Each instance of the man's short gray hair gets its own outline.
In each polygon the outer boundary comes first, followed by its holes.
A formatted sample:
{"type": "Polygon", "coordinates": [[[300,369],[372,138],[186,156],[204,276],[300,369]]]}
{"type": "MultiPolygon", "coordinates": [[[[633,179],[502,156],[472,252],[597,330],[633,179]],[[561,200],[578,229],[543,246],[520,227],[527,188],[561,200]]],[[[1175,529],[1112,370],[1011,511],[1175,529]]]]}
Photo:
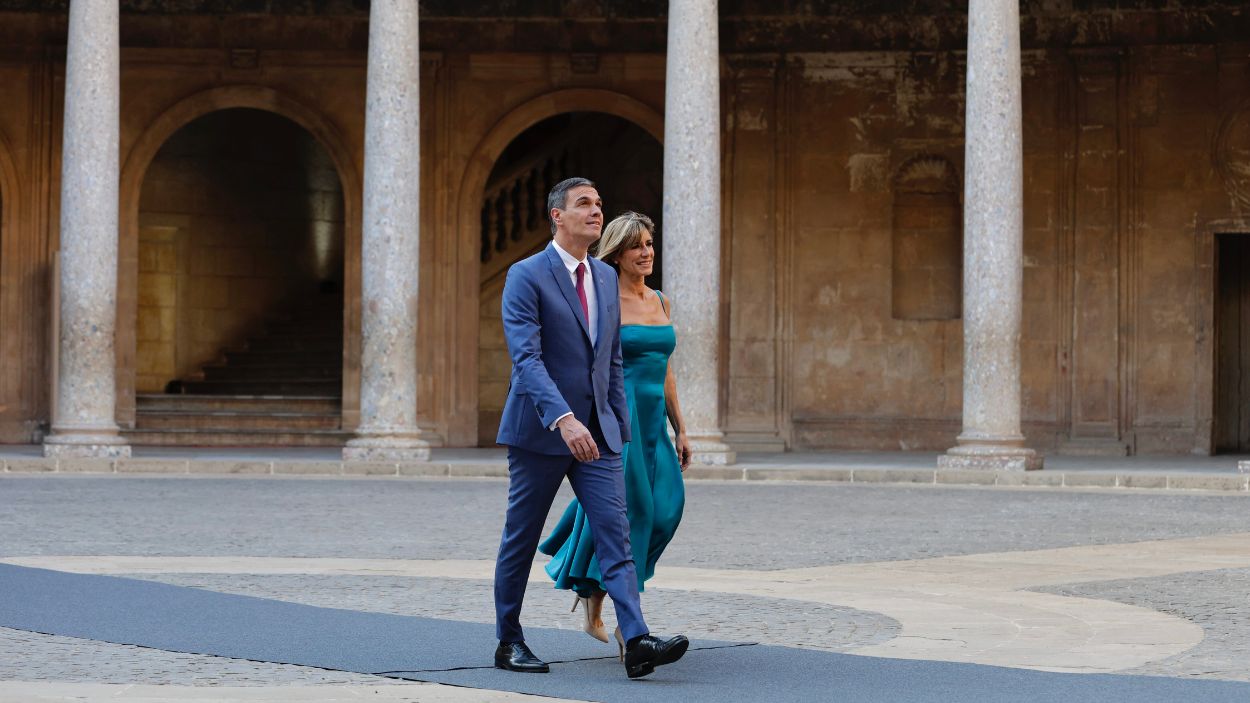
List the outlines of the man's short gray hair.
{"type": "Polygon", "coordinates": [[[556,225],[554,220],[551,216],[551,209],[566,209],[568,194],[572,189],[583,186],[596,187],[594,182],[582,177],[572,177],[558,183],[550,190],[547,200],[547,210],[552,235],[556,234],[556,225]]]}

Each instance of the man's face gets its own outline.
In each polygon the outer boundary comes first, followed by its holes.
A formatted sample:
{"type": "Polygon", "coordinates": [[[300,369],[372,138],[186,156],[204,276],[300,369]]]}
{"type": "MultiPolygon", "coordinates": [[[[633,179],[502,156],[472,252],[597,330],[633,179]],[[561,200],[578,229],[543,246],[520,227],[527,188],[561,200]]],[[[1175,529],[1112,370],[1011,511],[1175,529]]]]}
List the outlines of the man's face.
{"type": "Polygon", "coordinates": [[[553,210],[553,215],[558,231],[562,230],[579,241],[590,245],[600,238],[603,222],[602,201],[596,189],[591,186],[580,186],[573,189],[568,193],[565,208],[553,210]]]}

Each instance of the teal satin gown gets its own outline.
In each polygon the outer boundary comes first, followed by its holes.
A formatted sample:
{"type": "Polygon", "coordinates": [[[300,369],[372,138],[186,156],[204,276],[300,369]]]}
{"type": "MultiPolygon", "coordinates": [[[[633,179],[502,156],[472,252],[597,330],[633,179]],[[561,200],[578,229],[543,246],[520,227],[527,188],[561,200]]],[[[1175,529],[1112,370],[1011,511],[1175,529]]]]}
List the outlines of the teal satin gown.
{"type": "MultiPolygon", "coordinates": [[[[622,450],[631,545],[640,592],[644,590],[644,582],[653,576],[657,561],[673,537],[684,510],[684,483],[677,454],[668,434],[664,386],[669,358],[676,346],[676,336],[672,325],[622,325],[620,332],[624,375],[624,388],[631,419],[631,442],[622,450]]],[[[558,589],[572,589],[583,595],[605,590],[589,524],[580,503],[574,498],[551,534],[539,547],[540,551],[554,557],[545,568],[558,589]]]]}

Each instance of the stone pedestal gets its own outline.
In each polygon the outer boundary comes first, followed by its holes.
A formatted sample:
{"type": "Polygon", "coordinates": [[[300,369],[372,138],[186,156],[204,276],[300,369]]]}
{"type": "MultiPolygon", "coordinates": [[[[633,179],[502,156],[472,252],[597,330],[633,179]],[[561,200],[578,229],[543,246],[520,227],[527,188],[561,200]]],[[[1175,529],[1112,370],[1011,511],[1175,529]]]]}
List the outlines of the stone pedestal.
{"type": "Polygon", "coordinates": [[[1042,459],[1025,445],[1020,429],[1021,406],[1019,337],[1021,329],[1023,200],[1021,78],[1018,0],[971,0],[969,11],[965,177],[963,430],[956,446],[938,460],[938,468],[1015,470],[1040,469],[1042,459]]]}
{"type": "Polygon", "coordinates": [[[666,275],[663,285],[674,301],[673,318],[679,341],[672,361],[678,385],[678,395],[696,464],[733,464],[736,455],[724,441],[720,423],[720,248],[721,236],[720,97],[720,60],[718,48],[718,16],[716,0],[672,0],[669,4],[666,76],[662,245],[666,275]]]}
{"type": "Polygon", "coordinates": [[[1023,446],[1023,437],[1018,441],[996,445],[983,440],[974,442],[961,433],[958,440],[961,444],[949,450],[946,454],[938,456],[938,469],[1019,471],[1036,470],[1043,468],[1043,458],[1032,449],[1023,446]]]}
{"type": "Polygon", "coordinates": [[[43,440],[45,457],[128,457],[131,449],[119,435],[115,420],[115,334],[118,242],[119,174],[119,8],[117,0],[72,0],[69,11],[62,161],[60,241],[60,326],[57,395],[51,434],[43,440]]]}
{"type": "Polygon", "coordinates": [[[410,0],[373,0],[370,12],[367,76],[362,252],[362,340],[360,426],[343,451],[343,459],[358,461],[422,461],[429,458],[429,443],[422,439],[417,424],[417,330],[419,247],[419,95],[418,4],[410,0]]]}

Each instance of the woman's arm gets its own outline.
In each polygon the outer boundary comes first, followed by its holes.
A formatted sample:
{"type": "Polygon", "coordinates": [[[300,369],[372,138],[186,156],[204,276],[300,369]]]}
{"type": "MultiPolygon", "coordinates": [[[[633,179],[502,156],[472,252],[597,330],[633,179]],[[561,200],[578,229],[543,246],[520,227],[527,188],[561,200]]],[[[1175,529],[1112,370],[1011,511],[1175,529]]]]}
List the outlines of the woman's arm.
{"type": "MultiPolygon", "coordinates": [[[[683,471],[688,467],[691,461],[692,453],[691,447],[685,431],[685,424],[681,412],[678,398],[676,381],[672,366],[670,363],[667,368],[664,387],[667,415],[676,437],[675,447],[677,452],[680,466],[683,471]]],[[[671,300],[666,296],[661,299],[666,314],[671,318],[671,300]]]]}

